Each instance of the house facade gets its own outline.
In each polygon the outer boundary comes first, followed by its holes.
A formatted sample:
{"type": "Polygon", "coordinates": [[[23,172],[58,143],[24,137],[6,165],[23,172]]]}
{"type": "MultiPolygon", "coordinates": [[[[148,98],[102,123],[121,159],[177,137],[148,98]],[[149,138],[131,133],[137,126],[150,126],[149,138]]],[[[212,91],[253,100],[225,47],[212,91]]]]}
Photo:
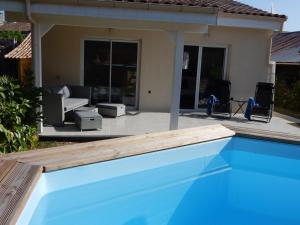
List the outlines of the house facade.
{"type": "Polygon", "coordinates": [[[295,116],[300,113],[300,108],[299,104],[300,98],[300,31],[296,32],[285,32],[277,34],[273,39],[272,50],[272,59],[276,64],[276,84],[277,90],[275,94],[275,105],[277,111],[295,116]]]}
{"type": "MultiPolygon", "coordinates": [[[[115,84],[112,83],[121,76],[130,76],[130,71],[134,72],[134,89],[131,95],[136,98],[128,104],[144,111],[168,111],[171,105],[174,63],[174,44],[169,34],[163,31],[135,30],[104,28],[90,28],[67,26],[55,26],[44,36],[42,44],[43,72],[43,86],[62,84],[71,84],[90,85],[99,82],[99,86],[108,87],[110,72],[112,82],[111,95],[118,91],[114,87],[121,87],[117,80],[115,84]],[[133,65],[125,73],[118,74],[118,64],[126,63],[130,56],[129,66],[133,65]],[[94,48],[104,48],[102,54],[106,54],[104,59],[100,58],[97,66],[97,54],[93,52],[94,48]],[[110,50],[113,57],[124,57],[115,64],[113,58],[111,65],[107,65],[110,50]],[[94,64],[94,68],[89,69],[90,64],[94,64]],[[132,55],[126,55],[126,52],[119,53],[123,50],[132,55]],[[97,80],[96,76],[101,77],[101,80],[97,80]],[[101,66],[103,60],[105,64],[101,66]]],[[[190,47],[184,49],[189,52],[189,66],[194,67],[192,71],[183,71],[183,77],[182,92],[190,92],[181,94],[184,98],[194,98],[184,104],[185,108],[196,109],[197,103],[194,103],[197,85],[208,80],[205,74],[201,74],[200,65],[214,67],[205,61],[207,56],[217,67],[220,79],[229,79],[232,83],[232,96],[237,98],[252,96],[257,81],[268,81],[269,59],[269,50],[271,32],[259,30],[219,27],[215,26],[209,28],[209,34],[191,33],[184,34],[184,45],[190,47]],[[195,63],[192,57],[197,58],[195,63]]],[[[102,96],[103,101],[108,101],[110,96],[102,96]]],[[[104,95],[109,92],[104,89],[99,91],[104,95]]],[[[209,75],[214,76],[213,71],[209,75]]],[[[131,80],[127,77],[129,84],[131,80]]]]}
{"type": "Polygon", "coordinates": [[[170,128],[176,128],[176,120],[179,110],[199,110],[205,105],[208,87],[217,79],[231,80],[231,96],[236,99],[246,98],[253,96],[256,83],[272,81],[273,65],[270,60],[272,32],[281,30],[286,17],[282,15],[272,14],[235,1],[214,1],[210,0],[200,1],[193,1],[181,0],[175,2],[167,0],[157,1],[107,1],[37,0],[31,1],[1,0],[0,7],[6,11],[6,15],[9,20],[30,21],[33,25],[32,37],[33,41],[33,63],[36,79],[36,85],[44,87],[65,84],[93,86],[93,102],[108,102],[125,103],[127,107],[144,111],[156,111],[171,112],[170,128]]]}
{"type": "Polygon", "coordinates": [[[288,80],[289,78],[293,82],[299,80],[300,76],[300,31],[296,32],[285,32],[277,34],[273,39],[272,50],[272,61],[276,62],[277,66],[276,67],[276,75],[284,77],[288,80]]]}

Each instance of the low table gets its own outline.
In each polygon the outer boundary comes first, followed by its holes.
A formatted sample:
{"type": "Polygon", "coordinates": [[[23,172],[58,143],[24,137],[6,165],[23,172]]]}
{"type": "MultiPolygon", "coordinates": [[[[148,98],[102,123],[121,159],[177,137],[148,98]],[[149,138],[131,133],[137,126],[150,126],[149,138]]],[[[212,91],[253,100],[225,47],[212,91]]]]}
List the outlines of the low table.
{"type": "Polygon", "coordinates": [[[239,100],[234,99],[230,100],[238,104],[238,108],[233,115],[234,116],[239,112],[241,111],[244,115],[245,111],[243,110],[243,106],[249,101],[245,100],[239,100]]]}
{"type": "Polygon", "coordinates": [[[78,127],[81,131],[84,130],[94,130],[101,129],[102,127],[102,117],[98,112],[92,111],[76,111],[74,112],[75,116],[75,122],[78,127]]]}
{"type": "Polygon", "coordinates": [[[97,103],[96,106],[98,108],[98,112],[103,116],[116,117],[121,116],[126,114],[126,106],[123,104],[104,103],[103,103],[97,103]]]}

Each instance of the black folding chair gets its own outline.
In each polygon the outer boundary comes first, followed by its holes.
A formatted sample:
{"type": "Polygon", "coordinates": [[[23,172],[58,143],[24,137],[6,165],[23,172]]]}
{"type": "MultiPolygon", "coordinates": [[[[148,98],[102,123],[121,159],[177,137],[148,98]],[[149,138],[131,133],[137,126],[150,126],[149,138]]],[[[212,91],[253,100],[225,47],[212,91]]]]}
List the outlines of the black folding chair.
{"type": "Polygon", "coordinates": [[[231,106],[231,99],[230,95],[231,91],[231,82],[227,80],[216,80],[214,83],[212,93],[210,93],[210,95],[214,95],[218,100],[218,101],[214,106],[212,110],[212,114],[224,114],[228,115],[229,119],[231,118],[232,109],[231,106]]]}
{"type": "Polygon", "coordinates": [[[267,123],[269,123],[272,117],[272,115],[274,104],[274,96],[275,88],[273,83],[269,83],[259,82],[256,86],[255,96],[254,98],[257,105],[253,109],[251,117],[265,118],[267,123]]]}

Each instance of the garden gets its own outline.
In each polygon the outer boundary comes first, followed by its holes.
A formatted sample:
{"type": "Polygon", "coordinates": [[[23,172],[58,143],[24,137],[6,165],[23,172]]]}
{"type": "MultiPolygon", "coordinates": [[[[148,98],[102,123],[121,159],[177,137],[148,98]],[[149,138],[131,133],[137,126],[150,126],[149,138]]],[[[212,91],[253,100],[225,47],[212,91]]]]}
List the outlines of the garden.
{"type": "Polygon", "coordinates": [[[275,110],[280,113],[292,116],[298,118],[300,118],[300,65],[298,69],[294,66],[293,67],[281,69],[279,65],[277,69],[276,79],[275,102],[275,110]]]}
{"type": "Polygon", "coordinates": [[[37,109],[41,104],[40,98],[42,93],[41,89],[34,87],[32,76],[29,76],[27,80],[22,83],[18,80],[5,75],[0,77],[0,152],[6,153],[22,151],[35,148],[38,143],[37,121],[41,119],[41,115],[37,109]]]}

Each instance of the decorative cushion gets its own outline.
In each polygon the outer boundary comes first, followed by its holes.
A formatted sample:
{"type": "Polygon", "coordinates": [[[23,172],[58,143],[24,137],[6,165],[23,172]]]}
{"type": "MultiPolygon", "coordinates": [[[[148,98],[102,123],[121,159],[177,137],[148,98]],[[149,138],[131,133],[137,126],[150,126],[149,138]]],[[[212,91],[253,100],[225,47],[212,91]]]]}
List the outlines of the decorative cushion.
{"type": "Polygon", "coordinates": [[[57,86],[50,88],[52,89],[52,93],[59,94],[63,95],[64,98],[69,98],[71,94],[71,92],[68,86],[64,85],[65,86],[57,86]]]}

